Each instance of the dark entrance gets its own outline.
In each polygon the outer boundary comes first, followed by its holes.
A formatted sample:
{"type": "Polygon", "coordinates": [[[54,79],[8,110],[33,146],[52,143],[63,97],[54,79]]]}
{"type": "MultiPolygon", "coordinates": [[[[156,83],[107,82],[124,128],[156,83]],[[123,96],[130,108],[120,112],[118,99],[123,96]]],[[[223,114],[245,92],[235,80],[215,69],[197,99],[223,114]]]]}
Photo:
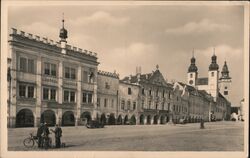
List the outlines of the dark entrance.
{"type": "Polygon", "coordinates": [[[133,115],[130,120],[130,124],[132,125],[136,125],[136,119],[134,115],[133,115]]]}
{"type": "Polygon", "coordinates": [[[33,112],[31,110],[27,109],[23,109],[21,110],[17,113],[16,120],[16,127],[34,127],[34,119],[33,112]]]}
{"type": "Polygon", "coordinates": [[[154,124],[158,124],[158,120],[159,116],[157,115],[155,115],[154,118],[154,124]]]}
{"type": "Polygon", "coordinates": [[[106,124],[106,118],[105,114],[102,114],[101,117],[100,121],[102,124],[106,124]]]}
{"type": "Polygon", "coordinates": [[[140,118],[140,124],[142,124],[143,126],[144,122],[144,115],[141,115],[140,118]]]}
{"type": "Polygon", "coordinates": [[[165,124],[166,122],[166,118],[165,120],[166,116],[162,115],[160,118],[160,124],[165,124]]]}
{"type": "Polygon", "coordinates": [[[54,111],[50,110],[47,110],[42,113],[40,122],[43,123],[45,123],[46,122],[48,126],[54,126],[56,123],[56,117],[54,111]]]}
{"type": "Polygon", "coordinates": [[[90,112],[83,112],[81,115],[81,124],[85,124],[90,122],[91,120],[91,116],[90,112]]]}
{"type": "Polygon", "coordinates": [[[122,124],[122,117],[123,116],[119,115],[117,120],[117,124],[120,125],[122,124]]]}
{"type": "Polygon", "coordinates": [[[127,114],[124,119],[124,124],[127,125],[129,124],[128,118],[127,114]]]}
{"type": "Polygon", "coordinates": [[[111,113],[108,120],[108,124],[111,125],[115,125],[115,117],[113,113],[111,113]]]}
{"type": "Polygon", "coordinates": [[[74,115],[72,111],[67,111],[63,114],[62,121],[62,126],[74,126],[75,124],[75,119],[74,115]]]}
{"type": "Polygon", "coordinates": [[[151,124],[151,116],[149,114],[147,117],[147,124],[151,124]]]}

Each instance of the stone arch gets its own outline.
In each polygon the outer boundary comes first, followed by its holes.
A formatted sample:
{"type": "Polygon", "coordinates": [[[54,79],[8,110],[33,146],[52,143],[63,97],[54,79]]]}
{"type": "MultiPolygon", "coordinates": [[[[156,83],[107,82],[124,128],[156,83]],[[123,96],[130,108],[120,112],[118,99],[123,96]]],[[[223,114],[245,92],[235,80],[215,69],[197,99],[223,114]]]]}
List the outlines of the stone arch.
{"type": "Polygon", "coordinates": [[[167,124],[170,120],[170,116],[166,115],[166,122],[167,124]]]}
{"type": "Polygon", "coordinates": [[[116,121],[114,113],[111,113],[108,119],[108,124],[111,125],[115,125],[116,121]]]}
{"type": "Polygon", "coordinates": [[[132,115],[130,119],[130,124],[132,125],[136,125],[136,119],[135,115],[132,115]]]}
{"type": "Polygon", "coordinates": [[[88,111],[86,111],[82,113],[80,117],[81,121],[82,124],[86,124],[90,122],[92,120],[91,113],[88,111]]]}
{"type": "Polygon", "coordinates": [[[142,114],[140,116],[140,124],[142,124],[143,126],[144,122],[145,116],[142,114]]]}
{"type": "Polygon", "coordinates": [[[54,111],[50,110],[45,110],[41,115],[41,120],[40,121],[41,123],[45,123],[46,122],[48,126],[54,126],[56,123],[56,115],[54,111]]]}
{"type": "Polygon", "coordinates": [[[106,124],[106,117],[105,113],[103,113],[100,118],[100,122],[103,124],[106,124]]]}
{"type": "Polygon", "coordinates": [[[122,124],[122,115],[119,115],[117,119],[117,124],[120,125],[122,124]]]}
{"type": "Polygon", "coordinates": [[[147,124],[151,124],[151,115],[148,115],[147,118],[147,124]]]}
{"type": "Polygon", "coordinates": [[[16,118],[16,127],[34,127],[34,116],[32,110],[28,109],[27,110],[26,108],[21,110],[17,113],[16,118]]]}
{"type": "Polygon", "coordinates": [[[71,111],[68,111],[64,112],[64,113],[62,117],[62,126],[74,126],[75,124],[75,117],[73,112],[71,111]]]}
{"type": "Polygon", "coordinates": [[[127,125],[129,124],[128,115],[126,115],[124,119],[124,124],[127,125]]]}
{"type": "Polygon", "coordinates": [[[153,119],[153,124],[158,124],[158,120],[159,116],[157,115],[155,115],[153,119]]]}
{"type": "Polygon", "coordinates": [[[165,115],[161,115],[160,118],[160,124],[165,124],[166,122],[166,116],[165,115]]]}

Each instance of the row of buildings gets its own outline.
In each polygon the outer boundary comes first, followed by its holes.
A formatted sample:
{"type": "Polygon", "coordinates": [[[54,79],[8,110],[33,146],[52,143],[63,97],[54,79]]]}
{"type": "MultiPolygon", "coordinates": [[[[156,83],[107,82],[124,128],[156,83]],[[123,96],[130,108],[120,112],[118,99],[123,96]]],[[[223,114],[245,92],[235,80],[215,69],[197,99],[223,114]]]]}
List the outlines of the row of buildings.
{"type": "Polygon", "coordinates": [[[8,127],[18,127],[37,126],[42,122],[46,122],[51,125],[58,124],[65,126],[74,126],[83,125],[92,120],[98,120],[103,123],[108,124],[155,124],[178,123],[180,119],[185,119],[189,122],[199,122],[202,118],[206,121],[217,120],[225,120],[230,118],[230,103],[227,98],[230,88],[231,80],[226,62],[225,62],[219,79],[219,67],[216,61],[216,55],[214,54],[210,65],[207,78],[198,78],[198,69],[195,64],[195,58],[191,57],[191,63],[188,69],[187,83],[178,82],[168,83],[160,71],[158,64],[153,72],[144,74],[141,73],[141,68],[137,68],[136,74],[121,79],[116,72],[112,73],[98,70],[97,53],[67,45],[67,31],[64,27],[64,19],[63,25],[60,31],[60,41],[58,42],[20,31],[13,28],[9,40],[8,65],[8,127]]]}

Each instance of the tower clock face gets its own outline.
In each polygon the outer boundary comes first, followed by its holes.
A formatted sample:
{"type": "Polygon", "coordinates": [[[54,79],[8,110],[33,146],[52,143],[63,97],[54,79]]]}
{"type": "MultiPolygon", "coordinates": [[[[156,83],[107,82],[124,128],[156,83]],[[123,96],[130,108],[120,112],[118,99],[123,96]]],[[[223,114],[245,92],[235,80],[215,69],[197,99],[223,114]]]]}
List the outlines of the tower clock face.
{"type": "Polygon", "coordinates": [[[190,80],[189,83],[190,84],[192,85],[193,84],[193,80],[190,80]]]}

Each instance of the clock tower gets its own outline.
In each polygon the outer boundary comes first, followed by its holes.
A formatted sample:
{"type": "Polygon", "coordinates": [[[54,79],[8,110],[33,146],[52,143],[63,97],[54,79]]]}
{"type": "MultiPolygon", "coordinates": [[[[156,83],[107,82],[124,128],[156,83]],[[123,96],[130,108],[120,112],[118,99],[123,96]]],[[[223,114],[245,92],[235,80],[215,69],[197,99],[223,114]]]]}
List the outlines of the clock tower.
{"type": "Polygon", "coordinates": [[[191,59],[191,63],[188,69],[187,78],[187,82],[188,82],[187,84],[191,86],[196,86],[197,76],[198,78],[198,71],[197,73],[198,69],[197,66],[195,64],[196,59],[194,58],[194,54],[191,59]]]}
{"type": "Polygon", "coordinates": [[[227,63],[225,60],[224,65],[222,69],[221,76],[219,80],[219,84],[220,92],[227,100],[229,100],[230,90],[231,83],[232,81],[230,75],[229,77],[229,72],[227,64],[227,63]]]}

